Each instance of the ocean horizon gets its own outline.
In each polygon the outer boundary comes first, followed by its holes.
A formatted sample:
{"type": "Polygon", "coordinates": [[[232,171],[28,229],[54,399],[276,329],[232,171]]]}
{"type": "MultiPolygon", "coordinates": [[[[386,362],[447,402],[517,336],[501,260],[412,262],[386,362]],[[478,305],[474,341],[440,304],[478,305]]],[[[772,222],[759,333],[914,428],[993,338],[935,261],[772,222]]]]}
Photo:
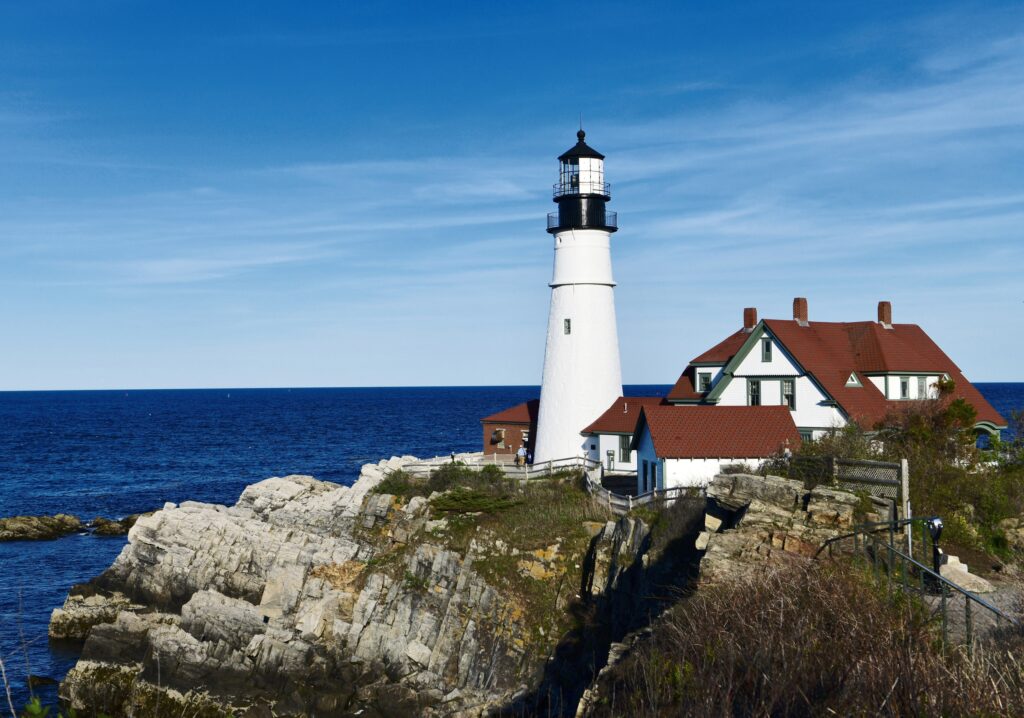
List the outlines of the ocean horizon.
{"type": "MultiPolygon", "coordinates": [[[[115,518],[189,500],[232,505],[246,486],[272,476],[307,474],[323,480],[351,485],[362,465],[395,455],[438,456],[481,449],[482,437],[479,418],[539,395],[540,386],[405,387],[38,390],[0,392],[0,516],[71,513],[86,521],[97,516],[115,518]]],[[[125,538],[79,534],[52,541],[0,543],[0,646],[17,706],[28,701],[27,674],[60,680],[77,658],[79,646],[50,643],[46,634],[50,612],[61,605],[71,585],[90,580],[110,565],[127,542],[125,538]]],[[[1002,415],[1024,410],[1024,381],[974,384],[1002,415]]],[[[663,396],[671,385],[625,385],[628,396],[663,396]]],[[[46,700],[55,700],[55,685],[35,689],[46,700]]]]}

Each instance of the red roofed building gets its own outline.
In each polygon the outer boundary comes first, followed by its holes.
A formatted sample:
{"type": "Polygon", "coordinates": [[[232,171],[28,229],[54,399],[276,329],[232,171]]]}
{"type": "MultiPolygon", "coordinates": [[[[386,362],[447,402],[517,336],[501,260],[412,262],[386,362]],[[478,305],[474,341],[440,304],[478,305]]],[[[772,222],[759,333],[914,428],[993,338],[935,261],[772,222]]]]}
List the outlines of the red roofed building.
{"type": "Polygon", "coordinates": [[[787,449],[796,450],[801,440],[788,408],[784,406],[757,406],[753,407],[697,405],[692,406],[646,405],[641,408],[632,446],[637,453],[638,464],[637,491],[641,494],[653,489],[703,486],[727,464],[747,463],[754,469],[765,459],[787,449]]]}
{"type": "Polygon", "coordinates": [[[532,399],[481,419],[483,431],[483,455],[495,455],[502,456],[515,455],[520,447],[524,447],[532,454],[532,439],[534,435],[538,416],[539,399],[532,399]]]}
{"type": "Polygon", "coordinates": [[[633,433],[638,421],[641,407],[659,406],[665,402],[661,397],[619,397],[605,412],[581,432],[585,440],[584,445],[588,458],[603,464],[607,471],[635,471],[637,467],[635,450],[631,448],[633,433]]]}
{"type": "Polygon", "coordinates": [[[939,380],[953,380],[953,395],[964,399],[977,410],[976,430],[994,432],[1006,426],[1006,421],[964,377],[958,366],[915,324],[893,324],[890,302],[879,302],[877,322],[810,322],[807,299],[796,298],[792,320],[758,320],[755,308],[744,310],[744,327],[690,362],[665,399],[670,404],[685,405],[754,406],[787,406],[802,437],[812,438],[853,421],[870,430],[889,413],[913,401],[935,399],[939,380]]]}

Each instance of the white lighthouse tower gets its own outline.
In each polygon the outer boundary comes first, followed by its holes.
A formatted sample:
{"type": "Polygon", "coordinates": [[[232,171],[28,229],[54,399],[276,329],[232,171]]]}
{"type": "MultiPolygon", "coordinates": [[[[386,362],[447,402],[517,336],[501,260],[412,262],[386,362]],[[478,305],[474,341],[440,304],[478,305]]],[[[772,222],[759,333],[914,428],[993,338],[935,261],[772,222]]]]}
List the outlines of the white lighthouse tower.
{"type": "Polygon", "coordinates": [[[550,286],[552,290],[538,419],[533,455],[534,463],[585,455],[581,431],[609,407],[622,393],[621,371],[617,335],[609,238],[617,229],[616,214],[605,210],[610,197],[609,186],[604,180],[604,156],[587,145],[583,129],[577,133],[578,143],[559,157],[560,172],[553,199],[559,211],[548,215],[548,232],[554,235],[554,270],[550,286]]]}

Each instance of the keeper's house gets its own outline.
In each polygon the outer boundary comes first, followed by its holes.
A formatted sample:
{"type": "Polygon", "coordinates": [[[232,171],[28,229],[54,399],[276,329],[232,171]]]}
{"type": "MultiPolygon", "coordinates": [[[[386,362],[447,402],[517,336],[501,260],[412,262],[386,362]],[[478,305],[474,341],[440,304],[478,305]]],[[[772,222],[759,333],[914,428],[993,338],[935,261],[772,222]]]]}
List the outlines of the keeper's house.
{"type": "Polygon", "coordinates": [[[888,414],[899,410],[910,401],[936,399],[939,380],[953,380],[953,396],[967,401],[977,412],[976,432],[993,433],[1008,426],[1005,420],[984,398],[948,357],[917,324],[893,324],[890,302],[879,302],[877,322],[810,322],[806,298],[794,299],[792,320],[758,319],[756,309],[744,309],[744,327],[690,362],[666,397],[667,403],[681,406],[785,406],[803,439],[816,438],[833,428],[840,428],[852,421],[869,431],[888,414]]]}

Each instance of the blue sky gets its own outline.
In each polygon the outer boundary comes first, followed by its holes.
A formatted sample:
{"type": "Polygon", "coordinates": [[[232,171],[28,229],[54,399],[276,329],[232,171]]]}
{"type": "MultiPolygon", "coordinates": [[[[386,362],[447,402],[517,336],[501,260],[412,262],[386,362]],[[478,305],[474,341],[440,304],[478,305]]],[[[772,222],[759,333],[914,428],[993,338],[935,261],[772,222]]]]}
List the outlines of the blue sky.
{"type": "Polygon", "coordinates": [[[629,383],[672,383],[687,361],[740,325],[742,307],[757,306],[762,316],[788,318],[793,296],[808,296],[811,320],[873,320],[878,299],[893,301],[895,321],[921,324],[973,380],[1024,381],[1019,359],[1024,346],[1024,9],[1019,3],[232,3],[57,2],[0,4],[0,313],[3,317],[0,389],[285,386],[536,384],[541,374],[552,248],[544,226],[558,154],[572,144],[580,112],[592,144],[605,153],[620,230],[613,239],[623,377],[629,383]]]}

